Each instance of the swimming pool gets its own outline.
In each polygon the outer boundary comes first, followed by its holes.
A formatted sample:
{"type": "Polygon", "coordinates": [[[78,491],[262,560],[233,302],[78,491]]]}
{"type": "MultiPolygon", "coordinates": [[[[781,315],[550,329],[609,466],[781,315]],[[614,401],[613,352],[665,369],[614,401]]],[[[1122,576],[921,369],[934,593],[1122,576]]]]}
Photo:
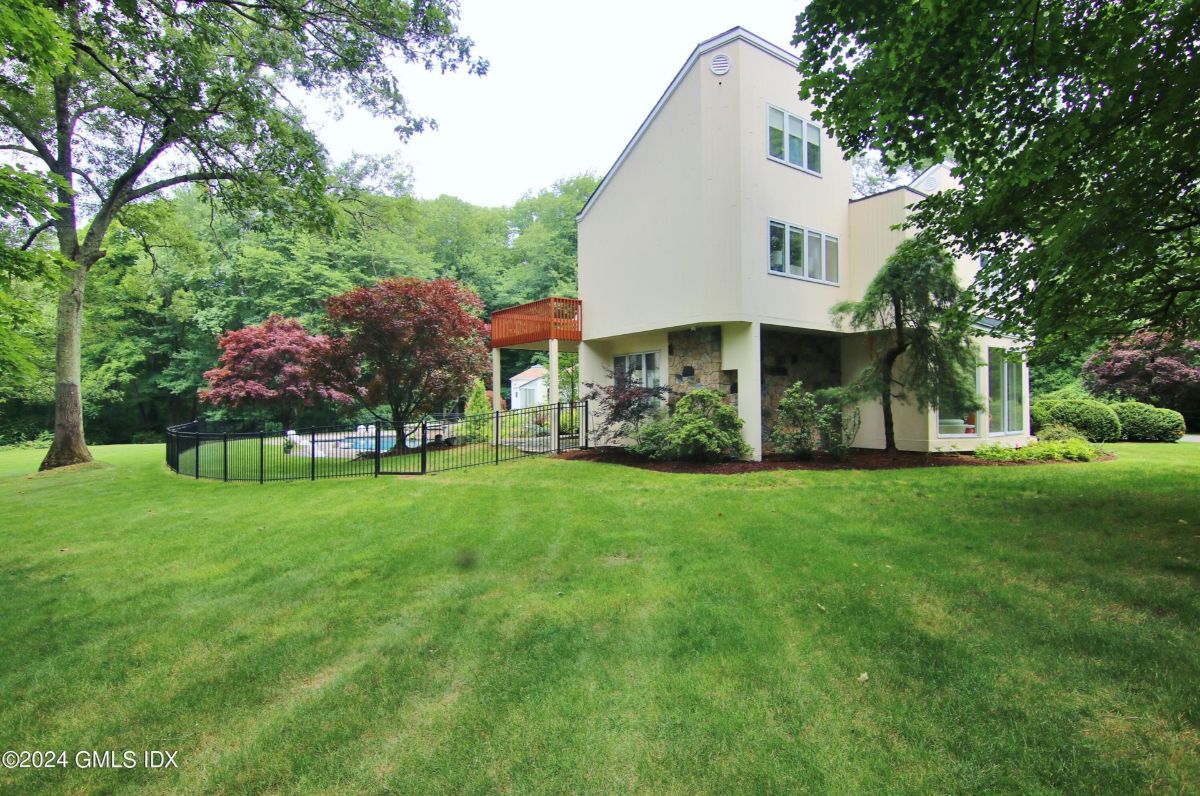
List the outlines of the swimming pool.
{"type": "MultiPolygon", "coordinates": [[[[338,447],[359,451],[375,451],[375,439],[373,435],[371,436],[356,436],[343,438],[338,444],[338,447]]],[[[395,436],[394,432],[387,432],[380,435],[381,446],[386,450],[391,448],[394,444],[395,440],[395,436]]]]}

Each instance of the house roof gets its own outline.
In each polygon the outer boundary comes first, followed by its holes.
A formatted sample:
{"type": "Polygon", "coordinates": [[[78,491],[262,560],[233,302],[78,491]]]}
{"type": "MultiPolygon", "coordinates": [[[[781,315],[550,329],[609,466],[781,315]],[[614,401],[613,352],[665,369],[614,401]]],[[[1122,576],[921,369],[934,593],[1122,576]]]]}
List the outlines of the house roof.
{"type": "Polygon", "coordinates": [[[510,378],[510,382],[528,382],[546,376],[548,372],[547,368],[539,364],[540,365],[534,365],[510,378]]]}
{"type": "Polygon", "coordinates": [[[710,39],[703,41],[696,47],[653,108],[598,185],[577,215],[577,220],[582,220],[596,200],[602,193],[613,176],[618,171],[628,155],[632,151],[658,114],[670,99],[687,74],[702,55],[735,41],[742,41],[783,62],[794,68],[799,67],[799,60],[795,55],[780,47],[741,27],[735,27],[710,39]]]}

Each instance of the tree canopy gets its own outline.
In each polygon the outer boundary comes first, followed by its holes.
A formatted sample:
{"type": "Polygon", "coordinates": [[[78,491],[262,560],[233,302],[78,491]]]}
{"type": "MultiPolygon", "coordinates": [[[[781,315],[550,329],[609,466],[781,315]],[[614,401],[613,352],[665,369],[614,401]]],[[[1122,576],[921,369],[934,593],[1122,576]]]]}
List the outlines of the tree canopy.
{"type": "Polygon", "coordinates": [[[794,43],[801,45],[801,96],[812,99],[825,126],[851,155],[877,148],[888,165],[953,159],[962,190],[947,190],[920,203],[910,221],[935,234],[957,254],[990,255],[978,278],[981,309],[1002,320],[1007,331],[1030,334],[1044,350],[1080,350],[1097,340],[1116,338],[1140,328],[1171,329],[1191,337],[1200,325],[1200,144],[1200,57],[1200,5],[1182,0],[1063,0],[1055,2],[992,0],[916,4],[894,0],[812,0],[798,19],[794,43]]]}
{"type": "Polygon", "coordinates": [[[357,398],[368,411],[387,406],[399,443],[404,426],[417,414],[439,410],[445,403],[463,396],[487,366],[486,324],[482,319],[483,304],[477,295],[450,279],[422,280],[405,277],[384,280],[331,298],[326,302],[329,337],[314,341],[312,363],[313,378],[332,389],[357,398]]]}
{"type": "MultiPolygon", "coordinates": [[[[43,468],[90,460],[83,436],[80,363],[83,305],[88,271],[105,256],[104,240],[124,208],[174,186],[203,182],[222,205],[237,214],[261,219],[298,218],[317,226],[332,222],[324,150],[285,93],[293,87],[349,100],[380,116],[393,119],[401,139],[431,124],[408,107],[389,60],[397,58],[444,70],[462,68],[482,74],[487,64],[471,55],[472,41],[458,33],[456,0],[381,0],[359,3],[270,0],[250,4],[228,0],[201,3],[68,1],[53,6],[56,26],[69,40],[70,59],[57,63],[52,41],[39,61],[9,57],[0,76],[0,146],[54,176],[55,217],[36,223],[30,231],[30,242],[42,231],[54,231],[58,250],[67,264],[56,321],[55,437],[43,468]]],[[[0,26],[12,21],[6,10],[0,26]]]]}
{"type": "Polygon", "coordinates": [[[273,314],[260,325],[251,325],[224,333],[218,343],[221,354],[218,366],[203,375],[209,385],[199,393],[200,400],[210,404],[234,408],[253,407],[269,411],[286,426],[291,423],[300,409],[323,401],[347,404],[353,402],[350,396],[328,388],[312,379],[308,369],[310,353],[316,345],[323,345],[326,341],[309,333],[299,321],[273,314]]]}

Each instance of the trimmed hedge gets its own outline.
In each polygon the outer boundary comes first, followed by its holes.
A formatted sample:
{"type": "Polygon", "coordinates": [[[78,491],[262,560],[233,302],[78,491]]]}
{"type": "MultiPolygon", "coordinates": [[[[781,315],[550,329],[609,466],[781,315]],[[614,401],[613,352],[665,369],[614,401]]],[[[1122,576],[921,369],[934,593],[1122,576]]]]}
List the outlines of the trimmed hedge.
{"type": "Polygon", "coordinates": [[[1116,404],[1112,407],[1120,420],[1124,439],[1131,441],[1175,442],[1185,433],[1185,424],[1183,416],[1178,411],[1156,407],[1143,403],[1130,401],[1116,404]]]}
{"type": "Polygon", "coordinates": [[[1033,403],[1031,407],[1031,415],[1035,430],[1045,425],[1056,423],[1070,426],[1078,430],[1091,442],[1119,441],[1122,437],[1121,421],[1115,411],[1109,405],[1097,400],[1063,400],[1053,401],[1041,400],[1033,403]]]}
{"type": "Polygon", "coordinates": [[[1038,442],[1044,442],[1077,440],[1086,441],[1086,437],[1077,430],[1071,426],[1059,423],[1051,423],[1041,427],[1037,433],[1038,442]]]}

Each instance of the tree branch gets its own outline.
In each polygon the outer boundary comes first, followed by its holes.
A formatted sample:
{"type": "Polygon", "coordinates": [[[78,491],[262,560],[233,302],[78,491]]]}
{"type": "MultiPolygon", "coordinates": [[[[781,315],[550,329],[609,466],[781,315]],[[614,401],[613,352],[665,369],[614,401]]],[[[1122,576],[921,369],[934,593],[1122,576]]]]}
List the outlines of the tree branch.
{"type": "Polygon", "coordinates": [[[126,203],[131,202],[166,188],[185,183],[232,179],[234,175],[230,172],[222,172],[209,171],[205,172],[190,172],[159,180],[137,189],[126,192],[127,199],[126,203]]]}
{"type": "Polygon", "coordinates": [[[20,248],[23,251],[27,251],[32,245],[38,236],[44,232],[52,228],[56,221],[52,219],[44,222],[36,227],[32,230],[24,243],[20,248]]]}
{"type": "Polygon", "coordinates": [[[18,115],[5,105],[0,104],[0,116],[15,128],[33,147],[39,157],[53,170],[57,167],[57,160],[43,138],[18,115]]]}

